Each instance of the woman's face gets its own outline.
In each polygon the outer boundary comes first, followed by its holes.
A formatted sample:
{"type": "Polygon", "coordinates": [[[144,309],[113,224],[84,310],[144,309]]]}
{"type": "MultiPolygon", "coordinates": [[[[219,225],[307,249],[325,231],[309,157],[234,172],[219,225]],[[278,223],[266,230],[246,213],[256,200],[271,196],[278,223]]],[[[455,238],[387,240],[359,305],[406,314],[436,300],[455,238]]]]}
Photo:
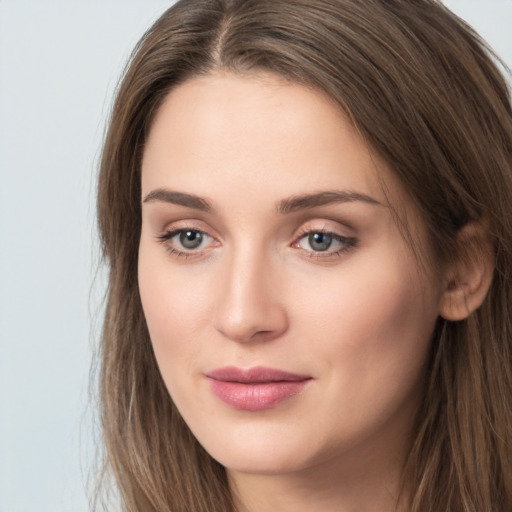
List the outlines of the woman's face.
{"type": "Polygon", "coordinates": [[[395,223],[388,201],[404,214],[418,246],[426,248],[422,225],[384,163],[372,152],[338,108],[319,92],[265,74],[246,76],[219,74],[191,80],[173,89],[158,112],[145,149],[142,167],[142,228],[139,259],[139,288],[156,359],[169,393],[193,433],[211,455],[232,471],[273,474],[304,470],[326,463],[342,463],[388,453],[397,459],[403,451],[419,396],[425,363],[442,293],[441,283],[432,275],[426,276],[395,223]]]}

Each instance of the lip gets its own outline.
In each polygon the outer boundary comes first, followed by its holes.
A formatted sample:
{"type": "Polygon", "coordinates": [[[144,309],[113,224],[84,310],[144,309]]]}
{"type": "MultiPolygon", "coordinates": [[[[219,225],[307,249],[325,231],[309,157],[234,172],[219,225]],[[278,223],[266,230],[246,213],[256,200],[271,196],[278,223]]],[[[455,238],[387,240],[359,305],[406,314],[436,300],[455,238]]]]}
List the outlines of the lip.
{"type": "Polygon", "coordinates": [[[264,367],[241,368],[230,366],[216,369],[206,374],[210,387],[215,396],[228,405],[236,409],[254,411],[269,409],[298,394],[313,377],[306,375],[301,375],[277,369],[264,367]]]}

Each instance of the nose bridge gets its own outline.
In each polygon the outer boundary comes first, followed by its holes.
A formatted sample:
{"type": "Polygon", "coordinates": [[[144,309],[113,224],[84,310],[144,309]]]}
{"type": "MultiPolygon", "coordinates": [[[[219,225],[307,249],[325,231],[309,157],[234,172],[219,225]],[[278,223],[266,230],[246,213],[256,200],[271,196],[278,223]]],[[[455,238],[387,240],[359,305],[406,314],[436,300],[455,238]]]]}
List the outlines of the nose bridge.
{"type": "Polygon", "coordinates": [[[274,338],[286,330],[287,326],[286,311],[279,295],[279,287],[275,280],[277,272],[276,263],[271,256],[264,251],[255,249],[255,243],[249,243],[242,247],[233,248],[224,262],[223,269],[219,276],[220,280],[220,289],[216,311],[216,328],[225,336],[235,341],[242,342],[254,340],[268,340],[274,338]]]}

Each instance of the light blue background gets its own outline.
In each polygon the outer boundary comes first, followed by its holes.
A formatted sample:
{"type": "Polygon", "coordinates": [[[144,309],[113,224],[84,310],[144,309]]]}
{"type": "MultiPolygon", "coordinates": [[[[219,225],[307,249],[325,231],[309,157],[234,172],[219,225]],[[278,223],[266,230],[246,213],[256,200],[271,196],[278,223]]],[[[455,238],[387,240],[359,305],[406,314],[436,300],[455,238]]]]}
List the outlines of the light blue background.
{"type": "MultiPolygon", "coordinates": [[[[99,286],[91,290],[98,250],[94,238],[94,179],[105,121],[117,79],[132,47],[148,26],[172,2],[160,0],[71,0],[49,1],[0,0],[0,512],[84,512],[88,509],[86,487],[95,447],[91,412],[88,408],[88,376],[94,335],[93,320],[98,307],[102,280],[98,278],[99,286]]],[[[505,60],[512,66],[512,0],[446,0],[448,5],[475,26],[505,60]]]]}

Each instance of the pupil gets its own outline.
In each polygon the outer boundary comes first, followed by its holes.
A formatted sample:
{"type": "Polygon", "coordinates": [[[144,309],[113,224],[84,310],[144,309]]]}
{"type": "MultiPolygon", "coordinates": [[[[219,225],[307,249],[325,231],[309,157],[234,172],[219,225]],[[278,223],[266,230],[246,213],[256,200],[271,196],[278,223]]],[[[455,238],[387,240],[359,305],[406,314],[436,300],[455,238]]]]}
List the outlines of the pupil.
{"type": "Polygon", "coordinates": [[[309,243],[312,249],[316,251],[326,251],[330,246],[332,242],[332,236],[328,234],[324,233],[313,233],[309,235],[309,243]]]}
{"type": "Polygon", "coordinates": [[[197,231],[184,231],[179,235],[180,242],[184,248],[190,249],[194,249],[200,246],[203,237],[201,233],[197,231]]]}

